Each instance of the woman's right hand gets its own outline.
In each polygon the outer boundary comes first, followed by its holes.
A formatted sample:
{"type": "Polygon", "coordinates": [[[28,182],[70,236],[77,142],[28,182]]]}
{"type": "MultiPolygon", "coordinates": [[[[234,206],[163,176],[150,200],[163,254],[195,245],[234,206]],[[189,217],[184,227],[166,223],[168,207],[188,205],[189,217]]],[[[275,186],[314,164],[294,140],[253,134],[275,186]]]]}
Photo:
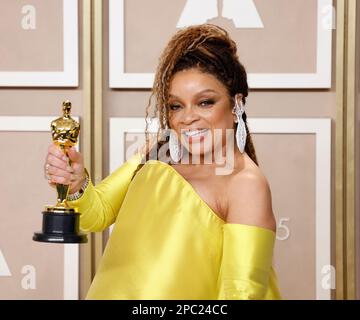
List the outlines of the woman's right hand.
{"type": "Polygon", "coordinates": [[[84,167],[84,163],[82,154],[76,151],[73,147],[67,150],[68,157],[65,154],[61,149],[61,148],[54,143],[49,146],[45,164],[45,172],[48,179],[48,183],[52,186],[59,184],[70,185],[69,190],[69,195],[79,191],[85,179],[86,175],[84,167]],[[71,166],[69,161],[69,160],[71,160],[71,166]]]}

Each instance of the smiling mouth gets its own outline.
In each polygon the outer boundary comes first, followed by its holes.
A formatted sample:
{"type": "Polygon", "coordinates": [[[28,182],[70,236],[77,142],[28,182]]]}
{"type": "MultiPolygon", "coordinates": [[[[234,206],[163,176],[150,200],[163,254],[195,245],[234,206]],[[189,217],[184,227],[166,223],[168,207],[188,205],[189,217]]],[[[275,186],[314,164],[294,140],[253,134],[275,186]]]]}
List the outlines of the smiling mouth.
{"type": "Polygon", "coordinates": [[[192,137],[190,138],[195,137],[203,136],[210,130],[208,129],[201,129],[197,130],[194,130],[183,132],[183,136],[184,135],[187,137],[192,137]]]}

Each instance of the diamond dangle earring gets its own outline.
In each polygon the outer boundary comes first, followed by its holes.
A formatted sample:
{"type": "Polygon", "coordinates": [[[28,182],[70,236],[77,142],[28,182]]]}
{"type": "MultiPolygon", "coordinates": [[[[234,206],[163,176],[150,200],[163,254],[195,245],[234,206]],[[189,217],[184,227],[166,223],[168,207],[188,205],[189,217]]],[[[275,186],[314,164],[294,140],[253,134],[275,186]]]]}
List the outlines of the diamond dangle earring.
{"type": "Polygon", "coordinates": [[[233,108],[233,113],[236,114],[237,120],[236,122],[238,123],[235,137],[236,137],[236,140],[237,146],[241,153],[243,153],[245,149],[247,133],[246,132],[246,128],[245,123],[242,117],[243,112],[244,114],[244,109],[242,101],[240,101],[240,106],[236,95],[235,97],[235,105],[233,108]]]}
{"type": "Polygon", "coordinates": [[[179,162],[182,156],[182,147],[179,141],[178,140],[176,133],[171,129],[170,128],[169,144],[170,156],[174,162],[179,162]]]}

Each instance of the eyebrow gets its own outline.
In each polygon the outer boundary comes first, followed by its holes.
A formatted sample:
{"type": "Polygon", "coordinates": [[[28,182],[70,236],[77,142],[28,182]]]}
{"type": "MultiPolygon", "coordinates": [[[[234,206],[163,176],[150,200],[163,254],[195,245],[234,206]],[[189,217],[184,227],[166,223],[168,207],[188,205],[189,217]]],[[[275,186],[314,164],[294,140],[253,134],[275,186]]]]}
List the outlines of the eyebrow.
{"type": "MultiPolygon", "coordinates": [[[[199,92],[195,95],[195,97],[200,96],[202,94],[210,92],[211,93],[218,93],[215,90],[211,89],[207,89],[203,90],[199,92]]],[[[169,94],[169,98],[175,98],[179,99],[180,98],[175,95],[169,94]]]]}

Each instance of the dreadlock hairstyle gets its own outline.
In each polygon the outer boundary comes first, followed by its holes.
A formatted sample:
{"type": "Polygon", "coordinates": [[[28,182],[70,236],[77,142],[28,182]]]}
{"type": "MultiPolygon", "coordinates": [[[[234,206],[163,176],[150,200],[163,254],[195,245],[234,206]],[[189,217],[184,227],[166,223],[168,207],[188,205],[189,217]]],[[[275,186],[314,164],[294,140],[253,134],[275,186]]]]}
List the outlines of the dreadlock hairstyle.
{"type": "MultiPolygon", "coordinates": [[[[238,58],[236,44],[229,36],[226,30],[218,26],[211,24],[203,24],[184,28],[178,31],[170,40],[160,57],[151,94],[146,109],[146,127],[145,131],[147,151],[143,160],[134,173],[133,177],[149,157],[150,153],[155,150],[154,154],[158,155],[159,150],[163,144],[167,143],[168,139],[164,141],[158,138],[161,131],[170,129],[168,118],[168,110],[167,105],[170,82],[175,73],[187,69],[196,68],[205,73],[208,73],[216,77],[227,89],[231,101],[234,102],[234,97],[237,93],[241,93],[243,97],[242,100],[245,105],[248,94],[247,74],[244,66],[240,63],[238,58]],[[150,148],[149,143],[148,120],[153,98],[155,97],[155,109],[153,114],[153,118],[158,118],[159,122],[159,129],[157,133],[157,142],[150,148]]],[[[258,165],[257,159],[251,136],[248,129],[246,112],[242,116],[246,126],[247,138],[245,150],[251,159],[258,165]]],[[[235,129],[238,127],[236,122],[235,129]]]]}

